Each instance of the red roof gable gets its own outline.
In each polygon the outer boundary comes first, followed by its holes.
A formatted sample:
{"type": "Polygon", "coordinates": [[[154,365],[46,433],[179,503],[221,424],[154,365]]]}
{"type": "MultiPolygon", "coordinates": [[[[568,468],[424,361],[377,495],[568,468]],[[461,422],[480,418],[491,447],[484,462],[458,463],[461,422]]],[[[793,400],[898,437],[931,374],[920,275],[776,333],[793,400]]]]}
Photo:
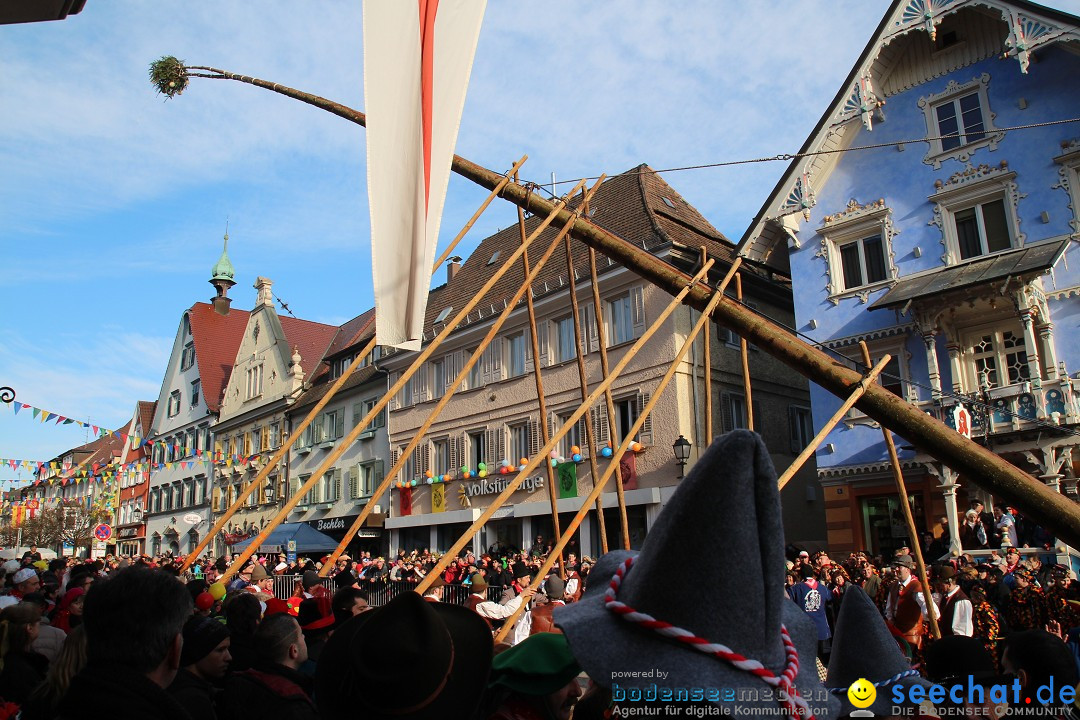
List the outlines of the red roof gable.
{"type": "Polygon", "coordinates": [[[293,348],[298,348],[301,358],[301,364],[305,378],[310,378],[313,371],[324,356],[338,332],[338,327],[290,317],[278,316],[288,344],[290,355],[293,348]]]}
{"type": "Polygon", "coordinates": [[[219,315],[209,303],[197,303],[188,310],[202,389],[209,413],[219,412],[223,393],[233,366],[246,328],[249,312],[245,310],[231,309],[227,315],[219,315]]]}

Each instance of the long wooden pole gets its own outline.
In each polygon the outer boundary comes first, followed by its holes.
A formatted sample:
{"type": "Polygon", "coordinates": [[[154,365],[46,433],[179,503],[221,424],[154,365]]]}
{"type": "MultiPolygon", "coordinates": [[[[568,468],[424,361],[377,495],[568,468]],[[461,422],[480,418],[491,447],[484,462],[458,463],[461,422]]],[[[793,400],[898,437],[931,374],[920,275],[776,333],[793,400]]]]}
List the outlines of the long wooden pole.
{"type": "Polygon", "coordinates": [[[808,458],[814,454],[820,445],[832,430],[843,418],[850,409],[875,381],[880,373],[891,358],[887,353],[880,362],[871,369],[870,373],[863,378],[845,401],[785,471],[778,480],[781,491],[790,480],[801,468],[808,458]]]}
{"type": "MultiPolygon", "coordinates": [[[[746,408],[747,428],[754,431],[754,420],[752,398],[752,391],[750,377],[748,357],[748,341],[744,336],[740,336],[740,350],[745,402],[746,408]]],[[[736,294],[737,301],[742,304],[743,298],[741,277],[741,273],[735,276],[736,294]]]]}
{"type": "MultiPolygon", "coordinates": [[[[424,435],[449,402],[477,362],[511,315],[522,296],[551,256],[568,229],[565,225],[563,230],[558,233],[545,253],[533,268],[511,300],[506,305],[475,351],[471,355],[424,422],[401,453],[398,461],[385,476],[382,482],[357,516],[339,544],[320,571],[323,576],[327,574],[370,513],[374,505],[374,501],[386,492],[412,452],[423,439],[424,435]]],[[[524,251],[547,227],[547,223],[542,223],[526,240],[520,249],[524,251]]],[[[594,192],[603,181],[602,177],[592,188],[594,192]]]]}
{"type": "MultiPolygon", "coordinates": [[[[888,428],[881,426],[905,521],[911,539],[917,567],[917,571],[925,600],[931,633],[935,639],[941,639],[941,634],[934,611],[935,606],[915,523],[908,497],[906,486],[892,434],[888,428]]],[[[864,340],[859,343],[865,365],[870,368],[872,362],[871,355],[864,340]]]]}
{"type": "MultiPolygon", "coordinates": [[[[964,438],[917,406],[876,385],[869,388],[858,403],[859,409],[886,427],[893,428],[926,453],[969,478],[980,487],[1023,510],[1026,515],[1072,545],[1080,545],[1080,516],[1073,502],[984,447],[964,438]]],[[[838,397],[845,398],[862,379],[858,373],[841,365],[823,351],[808,344],[789,331],[735,303],[722,301],[713,312],[713,320],[754,342],[756,346],[838,397]]],[[[674,296],[685,286],[688,276],[645,250],[584,219],[576,219],[571,234],[674,296]]],[[[364,113],[319,96],[265,80],[205,66],[187,66],[187,77],[199,76],[192,69],[209,71],[212,79],[228,79],[257,86],[317,107],[362,126],[367,125],[364,113]]],[[[491,190],[498,186],[503,176],[455,154],[451,168],[461,176],[491,190]]],[[[546,214],[554,203],[513,184],[506,184],[498,195],[534,214],[546,214]]],[[[706,306],[710,295],[695,289],[687,296],[687,304],[700,310],[706,306]]]]}
{"type": "MultiPolygon", "coordinates": [[[[577,279],[573,259],[571,240],[568,236],[565,240],[565,248],[575,345],[576,364],[578,369],[580,390],[580,395],[583,403],[588,396],[588,382],[585,364],[580,319],[580,311],[576,288],[577,279]]],[[[598,445],[595,435],[596,427],[586,419],[585,426],[586,434],[584,439],[589,451],[588,457],[591,479],[595,483],[599,476],[597,461],[598,445]]],[[[601,549],[604,554],[608,551],[605,517],[601,499],[596,500],[596,510],[601,549]]],[[[615,416],[609,414],[607,419],[609,436],[613,436],[615,416]]],[[[602,307],[596,304],[594,313],[598,322],[602,314],[602,307]]]]}
{"type": "MultiPolygon", "coordinates": [[[[546,400],[546,394],[544,390],[532,286],[531,282],[527,284],[526,298],[529,323],[534,375],[540,419],[540,428],[542,444],[546,445],[550,438],[546,400]]],[[[548,492],[551,510],[552,525],[556,544],[562,538],[557,507],[556,474],[551,462],[546,462],[545,467],[548,483],[548,492]]],[[[517,207],[518,226],[522,244],[526,243],[526,234],[524,212],[521,208],[517,207]]],[[[522,257],[524,274],[528,276],[530,271],[527,249],[522,257]]],[[[565,567],[560,554],[560,576],[565,579],[565,567]]],[[[581,208],[583,212],[588,207],[583,204],[581,208]]]]}
{"type": "MultiPolygon", "coordinates": [[[[344,438],[339,441],[316,470],[283,506],[271,521],[235,560],[222,576],[222,583],[236,573],[281,522],[323,475],[352,445],[360,434],[423,365],[451,332],[464,321],[468,314],[520,258],[523,248],[517,248],[481,288],[444,328],[436,338],[421,352],[393,385],[344,438]]],[[[565,204],[565,200],[560,200],[544,220],[536,234],[548,226],[565,204]]],[[[365,508],[371,505],[375,497],[380,497],[389,485],[391,477],[387,476],[365,508]]]]}
{"type": "MultiPolygon", "coordinates": [[[[278,464],[304,431],[336,394],[352,373],[370,354],[378,341],[374,337],[364,347],[298,426],[288,437],[280,449],[275,453],[267,464],[244,489],[192,552],[187,555],[181,566],[180,572],[185,572],[207,547],[212,540],[243,505],[247,499],[278,464]]],[[[502,189],[510,180],[511,174],[516,175],[528,156],[524,155],[515,163],[462,228],[433,265],[432,274],[436,272],[441,265],[502,189]]]]}
{"type": "Polygon", "coordinates": [[[416,591],[422,594],[446,568],[452,558],[456,556],[468,541],[513,494],[528,474],[533,471],[578,420],[582,417],[603,393],[618,377],[621,372],[682,302],[691,288],[707,273],[712,264],[711,260],[695,275],[684,289],[678,293],[617,364],[613,370],[575,411],[552,437],[538,455],[530,459],[526,466],[509,482],[507,486],[440,559],[434,567],[417,586],[416,591]]]}
{"type": "MultiPolygon", "coordinates": [[[[693,345],[700,331],[710,323],[709,311],[701,314],[640,415],[627,435],[619,444],[603,477],[596,482],[590,494],[568,526],[568,532],[574,532],[586,516],[591,501],[594,497],[599,499],[614,470],[619,467],[621,459],[633,442],[633,437],[640,431],[659,399],[679,368],[688,351],[692,350],[693,345]]],[[[524,602],[505,622],[495,638],[496,643],[503,641],[525,608],[524,602]]],[[[545,578],[551,568],[552,558],[548,557],[532,579],[530,587],[535,590],[545,578]]],[[[713,298],[710,302],[711,307],[715,307],[722,297],[734,271],[732,268],[714,294],[713,298]]]]}
{"type": "MultiPolygon", "coordinates": [[[[596,330],[601,364],[602,375],[606,377],[609,371],[606,332],[604,327],[601,301],[598,284],[598,276],[596,264],[596,250],[589,246],[589,256],[592,294],[595,311],[596,330]]],[[[619,513],[621,538],[623,549],[630,550],[630,542],[625,492],[621,470],[617,463],[608,463],[616,465],[616,491],[619,513]]],[[[615,412],[612,394],[609,387],[604,394],[607,415],[610,420],[615,417],[615,412]]]]}
{"type": "MultiPolygon", "coordinates": [[[[705,420],[705,440],[703,446],[707,447],[713,442],[713,410],[711,368],[711,323],[706,322],[703,329],[704,355],[703,353],[704,367],[705,420]]],[[[701,249],[702,263],[708,258],[707,248],[703,245],[701,249]]],[[[696,385],[696,376],[693,381],[696,385]]]]}

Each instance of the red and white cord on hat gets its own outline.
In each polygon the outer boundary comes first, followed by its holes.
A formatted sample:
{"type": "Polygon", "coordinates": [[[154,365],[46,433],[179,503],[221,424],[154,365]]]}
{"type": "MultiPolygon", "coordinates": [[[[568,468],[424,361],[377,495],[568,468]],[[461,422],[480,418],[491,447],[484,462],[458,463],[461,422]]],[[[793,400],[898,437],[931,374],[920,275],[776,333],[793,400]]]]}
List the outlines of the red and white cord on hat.
{"type": "Polygon", "coordinates": [[[658,620],[647,614],[639,612],[616,598],[623,579],[633,563],[634,557],[626,559],[613,576],[605,595],[605,607],[623,619],[682,643],[700,652],[717,657],[744,671],[754,675],[770,686],[779,690],[778,699],[788,712],[789,716],[797,720],[811,716],[811,711],[805,699],[799,695],[794,683],[799,667],[798,653],[785,626],[781,624],[781,635],[785,650],[786,664],[782,673],[778,676],[758,661],[744,656],[721,644],[710,642],[686,630],[658,620]]]}

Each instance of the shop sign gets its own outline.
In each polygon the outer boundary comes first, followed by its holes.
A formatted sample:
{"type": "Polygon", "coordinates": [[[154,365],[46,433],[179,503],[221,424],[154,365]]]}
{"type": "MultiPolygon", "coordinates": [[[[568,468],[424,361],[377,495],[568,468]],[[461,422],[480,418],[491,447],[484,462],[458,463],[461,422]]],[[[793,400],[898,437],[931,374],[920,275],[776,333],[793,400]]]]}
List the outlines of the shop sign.
{"type": "MultiPolygon", "coordinates": [[[[482,479],[476,482],[469,483],[465,486],[468,497],[501,493],[510,483],[513,477],[508,476],[500,479],[482,479]]],[[[532,491],[544,488],[544,476],[537,476],[525,479],[518,488],[527,491],[532,491]]]]}

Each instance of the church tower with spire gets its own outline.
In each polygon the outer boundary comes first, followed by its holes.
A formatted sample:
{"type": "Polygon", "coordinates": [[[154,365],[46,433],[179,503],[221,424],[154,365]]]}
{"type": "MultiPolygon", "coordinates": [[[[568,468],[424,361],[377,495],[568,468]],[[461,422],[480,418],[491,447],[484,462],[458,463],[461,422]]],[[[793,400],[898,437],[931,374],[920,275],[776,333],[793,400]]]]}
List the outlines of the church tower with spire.
{"type": "Polygon", "coordinates": [[[224,236],[224,248],[222,254],[212,269],[212,276],[209,281],[215,288],[217,292],[211,301],[216,312],[221,315],[229,315],[231,300],[227,294],[229,289],[236,284],[234,279],[235,271],[227,255],[227,249],[229,236],[227,230],[224,236]]]}

